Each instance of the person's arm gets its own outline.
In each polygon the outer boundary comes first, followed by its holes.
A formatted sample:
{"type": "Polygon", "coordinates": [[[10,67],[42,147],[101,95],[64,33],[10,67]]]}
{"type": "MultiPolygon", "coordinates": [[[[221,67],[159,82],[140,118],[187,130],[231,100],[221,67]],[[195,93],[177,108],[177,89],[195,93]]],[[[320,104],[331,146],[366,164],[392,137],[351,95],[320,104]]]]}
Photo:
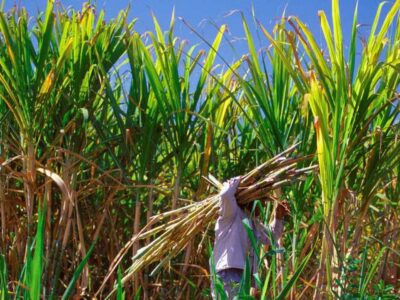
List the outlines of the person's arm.
{"type": "Polygon", "coordinates": [[[260,223],[262,227],[261,234],[261,242],[264,246],[264,251],[267,252],[272,244],[271,237],[273,242],[277,243],[282,236],[284,228],[284,219],[290,212],[290,210],[287,201],[282,201],[284,202],[279,203],[274,212],[274,217],[271,223],[267,227],[260,223]]]}
{"type": "Polygon", "coordinates": [[[238,176],[227,181],[223,183],[223,188],[220,193],[220,209],[219,213],[220,217],[220,220],[224,220],[232,218],[234,216],[238,209],[238,205],[236,201],[235,195],[237,188],[238,187],[240,183],[240,179],[238,176]]]}
{"type": "Polygon", "coordinates": [[[272,222],[271,222],[269,226],[273,237],[275,242],[276,242],[282,237],[284,226],[284,218],[288,215],[290,214],[290,209],[287,201],[283,201],[279,203],[274,212],[274,218],[272,222]]]}
{"type": "Polygon", "coordinates": [[[275,217],[274,217],[273,221],[269,224],[270,231],[271,231],[274,242],[276,242],[282,237],[284,226],[284,221],[283,219],[279,219],[275,217]]]}

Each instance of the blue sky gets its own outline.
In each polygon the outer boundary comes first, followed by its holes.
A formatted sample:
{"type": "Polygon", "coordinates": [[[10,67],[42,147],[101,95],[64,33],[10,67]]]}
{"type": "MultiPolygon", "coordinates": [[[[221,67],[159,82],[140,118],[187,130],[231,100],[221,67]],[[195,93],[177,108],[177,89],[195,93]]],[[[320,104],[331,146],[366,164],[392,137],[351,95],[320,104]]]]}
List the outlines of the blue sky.
{"type": "MultiPolygon", "coordinates": [[[[308,24],[317,37],[322,37],[319,25],[318,10],[325,10],[330,17],[330,0],[208,0],[197,1],[193,0],[135,0],[129,1],[107,0],[91,1],[97,4],[97,9],[105,9],[107,18],[113,18],[122,10],[131,5],[129,19],[138,18],[135,29],[142,33],[152,29],[151,12],[155,14],[164,29],[168,28],[171,12],[174,7],[176,17],[181,17],[193,26],[205,39],[212,41],[216,33],[215,25],[227,24],[229,29],[225,43],[222,47],[221,53],[228,60],[238,58],[248,51],[243,37],[243,33],[239,11],[245,13],[250,24],[253,6],[257,18],[267,29],[271,30],[286,8],[286,15],[296,15],[304,22],[308,24]],[[231,50],[228,40],[234,45],[235,52],[231,50]]],[[[373,21],[380,0],[359,0],[359,14],[358,23],[362,25],[359,30],[361,36],[367,37],[370,26],[373,21]]],[[[340,0],[342,23],[344,30],[344,45],[348,46],[354,9],[357,0],[340,0]]],[[[39,10],[44,10],[47,0],[4,0],[6,10],[16,4],[26,7],[29,13],[33,15],[39,10]]],[[[182,21],[177,20],[175,34],[193,44],[201,42],[182,21]]],[[[57,0],[65,7],[81,8],[84,1],[72,0],[57,0]]],[[[259,47],[268,45],[267,41],[262,38],[259,42],[259,47]]],[[[393,0],[385,6],[383,12],[387,11],[393,0]]],[[[258,27],[253,25],[253,31],[258,27]]]]}

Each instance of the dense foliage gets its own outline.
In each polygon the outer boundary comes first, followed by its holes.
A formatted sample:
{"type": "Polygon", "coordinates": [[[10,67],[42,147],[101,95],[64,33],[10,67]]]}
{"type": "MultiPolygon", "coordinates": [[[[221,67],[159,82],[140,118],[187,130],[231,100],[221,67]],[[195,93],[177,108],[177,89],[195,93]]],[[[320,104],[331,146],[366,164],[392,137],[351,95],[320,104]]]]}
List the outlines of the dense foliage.
{"type": "MultiPolygon", "coordinates": [[[[23,8],[0,13],[0,298],[50,299],[89,295],[104,298],[116,284],[118,298],[192,299],[208,296],[210,283],[209,258],[213,235],[213,223],[162,271],[151,277],[152,264],[139,272],[123,287],[120,279],[132,263],[131,256],[152,240],[128,243],[132,236],[137,233],[157,214],[201,200],[213,191],[204,178],[209,172],[221,180],[244,173],[297,142],[296,156],[315,155],[313,161],[301,165],[318,164],[318,172],[283,188],[281,197],[289,200],[293,212],[286,225],[283,243],[285,250],[266,253],[272,265],[256,279],[268,299],[308,299],[381,297],[388,300],[400,287],[399,199],[400,149],[399,130],[400,34],[399,1],[395,1],[385,15],[381,15],[381,5],[367,37],[358,43],[357,7],[352,28],[342,28],[338,0],[332,0],[332,22],[323,11],[319,13],[323,43],[296,17],[283,18],[270,33],[260,24],[265,46],[257,50],[246,19],[243,23],[249,54],[229,65],[218,52],[226,30],[226,25],[220,27],[214,41],[202,50],[174,36],[174,15],[168,31],[163,31],[154,17],[154,31],[141,34],[123,11],[116,19],[105,21],[103,11],[96,13],[94,7],[85,4],[81,11],[61,10],[50,0],[46,11],[32,19],[23,8]],[[115,258],[125,245],[131,246],[100,292],[99,288],[115,258]],[[343,43],[342,30],[352,30],[348,48],[343,43]]],[[[268,220],[271,204],[264,208],[268,220]]],[[[246,283],[241,291],[248,293],[246,283]]]]}

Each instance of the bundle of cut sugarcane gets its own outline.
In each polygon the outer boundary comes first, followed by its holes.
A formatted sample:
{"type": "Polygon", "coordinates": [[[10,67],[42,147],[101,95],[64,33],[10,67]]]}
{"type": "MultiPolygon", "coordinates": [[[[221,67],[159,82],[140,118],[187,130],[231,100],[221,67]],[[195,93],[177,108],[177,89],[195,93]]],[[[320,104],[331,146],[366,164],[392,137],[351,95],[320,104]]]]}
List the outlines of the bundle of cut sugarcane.
{"type": "MultiPolygon", "coordinates": [[[[133,263],[125,275],[122,281],[124,283],[132,277],[138,271],[150,264],[159,261],[159,263],[153,271],[152,274],[156,272],[181,251],[194,237],[205,229],[211,222],[215,221],[218,215],[219,205],[219,198],[218,194],[209,197],[202,201],[171,211],[154,216],[148,224],[124,246],[112,263],[107,276],[98,292],[100,292],[109,278],[131,246],[137,241],[157,236],[149,244],[139,250],[133,259],[133,263]],[[162,223],[155,227],[156,223],[162,223]]],[[[273,190],[299,179],[317,167],[313,165],[305,168],[297,169],[296,168],[298,162],[310,159],[310,156],[290,158],[286,157],[295,150],[296,144],[256,168],[247,174],[241,177],[241,181],[236,194],[236,198],[239,204],[245,204],[258,199],[276,200],[270,195],[273,190]]],[[[222,184],[212,176],[208,176],[207,180],[220,190],[222,188],[222,184]]]]}

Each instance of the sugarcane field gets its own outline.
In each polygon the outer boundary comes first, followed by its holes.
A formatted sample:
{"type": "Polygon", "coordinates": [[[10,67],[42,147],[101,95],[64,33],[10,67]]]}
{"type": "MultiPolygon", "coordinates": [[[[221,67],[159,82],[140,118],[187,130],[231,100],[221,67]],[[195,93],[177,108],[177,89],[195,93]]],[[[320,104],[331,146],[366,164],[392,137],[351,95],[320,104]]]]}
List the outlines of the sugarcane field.
{"type": "Polygon", "coordinates": [[[189,1],[169,0],[90,1],[68,0],[1,0],[0,9],[0,300],[80,299],[153,300],[159,299],[268,300],[332,300],[389,300],[400,299],[400,107],[400,0],[216,0],[189,1]]]}

